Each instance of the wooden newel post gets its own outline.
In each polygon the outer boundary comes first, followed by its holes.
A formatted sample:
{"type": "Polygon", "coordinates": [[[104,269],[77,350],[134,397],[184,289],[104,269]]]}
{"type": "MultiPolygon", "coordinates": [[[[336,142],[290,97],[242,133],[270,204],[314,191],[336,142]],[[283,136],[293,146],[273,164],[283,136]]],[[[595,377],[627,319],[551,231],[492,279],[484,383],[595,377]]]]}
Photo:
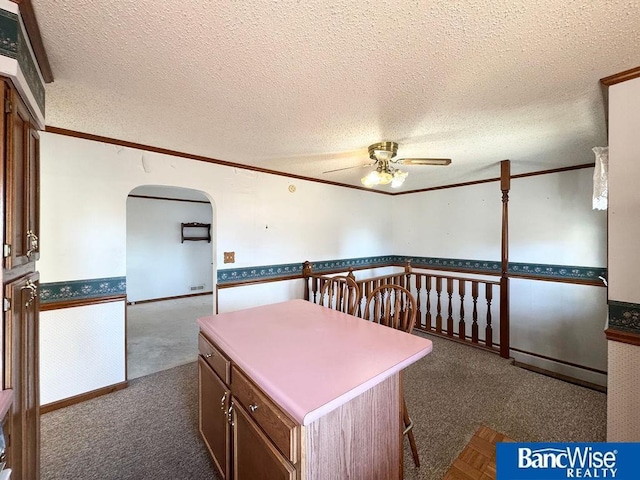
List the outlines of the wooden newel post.
{"type": "Polygon", "coordinates": [[[411,291],[411,284],[410,282],[412,270],[411,263],[411,259],[407,259],[405,265],[404,269],[406,278],[406,288],[411,291]]]}
{"type": "Polygon", "coordinates": [[[501,254],[500,304],[500,356],[504,358],[510,358],[509,308],[509,282],[508,269],[509,259],[508,248],[509,244],[508,239],[508,206],[510,186],[510,160],[503,160],[501,163],[501,175],[500,179],[502,195],[502,231],[501,254]]]}
{"type": "Polygon", "coordinates": [[[308,301],[309,301],[310,296],[309,287],[309,277],[312,273],[312,265],[309,261],[305,261],[303,264],[303,269],[302,274],[305,282],[304,289],[304,299],[308,301]]]}
{"type": "Polygon", "coordinates": [[[353,267],[349,267],[347,276],[355,281],[356,280],[355,275],[353,271],[353,267]]]}

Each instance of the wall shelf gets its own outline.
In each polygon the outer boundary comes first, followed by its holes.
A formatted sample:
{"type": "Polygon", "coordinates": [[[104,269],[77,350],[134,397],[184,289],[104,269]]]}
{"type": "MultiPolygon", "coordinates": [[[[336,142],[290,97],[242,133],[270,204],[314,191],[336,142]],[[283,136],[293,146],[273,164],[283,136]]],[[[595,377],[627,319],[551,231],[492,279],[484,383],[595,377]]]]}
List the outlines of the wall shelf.
{"type": "Polygon", "coordinates": [[[193,222],[191,223],[181,223],[181,243],[184,243],[186,241],[206,241],[211,244],[211,224],[207,223],[201,223],[193,222]]]}

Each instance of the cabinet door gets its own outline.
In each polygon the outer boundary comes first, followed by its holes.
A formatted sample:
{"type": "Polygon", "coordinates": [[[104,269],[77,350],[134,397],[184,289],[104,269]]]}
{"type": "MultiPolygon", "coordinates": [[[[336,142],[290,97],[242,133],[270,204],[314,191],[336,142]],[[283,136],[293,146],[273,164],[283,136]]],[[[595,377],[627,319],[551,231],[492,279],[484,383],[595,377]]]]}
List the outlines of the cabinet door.
{"type": "Polygon", "coordinates": [[[201,356],[198,357],[199,375],[199,430],[223,479],[229,478],[230,459],[231,429],[227,412],[231,403],[230,392],[227,387],[201,356]]]}
{"type": "Polygon", "coordinates": [[[38,189],[39,167],[39,137],[28,110],[13,88],[8,88],[5,83],[5,141],[4,145],[5,159],[5,242],[9,248],[9,252],[5,252],[5,268],[9,269],[38,259],[39,207],[38,189]]]}
{"type": "Polygon", "coordinates": [[[249,416],[239,403],[234,401],[233,406],[233,449],[234,453],[233,474],[233,480],[296,480],[296,470],[276,448],[269,439],[249,416]]]}
{"type": "Polygon", "coordinates": [[[5,351],[4,388],[12,388],[14,392],[14,399],[11,417],[8,464],[13,470],[12,478],[21,479],[39,479],[40,468],[39,457],[40,431],[38,377],[38,317],[39,305],[38,286],[39,274],[35,272],[5,285],[5,295],[9,308],[5,313],[4,324],[5,351]]]}

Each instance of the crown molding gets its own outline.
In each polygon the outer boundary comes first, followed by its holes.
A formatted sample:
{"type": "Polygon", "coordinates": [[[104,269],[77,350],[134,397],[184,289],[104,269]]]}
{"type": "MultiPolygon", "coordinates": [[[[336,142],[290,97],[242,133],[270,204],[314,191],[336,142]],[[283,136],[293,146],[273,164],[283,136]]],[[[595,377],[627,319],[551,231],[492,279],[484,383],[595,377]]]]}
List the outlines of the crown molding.
{"type": "Polygon", "coordinates": [[[601,79],[600,82],[606,86],[610,86],[615,84],[624,82],[632,79],[640,77],[640,66],[606,77],[601,79]]]}

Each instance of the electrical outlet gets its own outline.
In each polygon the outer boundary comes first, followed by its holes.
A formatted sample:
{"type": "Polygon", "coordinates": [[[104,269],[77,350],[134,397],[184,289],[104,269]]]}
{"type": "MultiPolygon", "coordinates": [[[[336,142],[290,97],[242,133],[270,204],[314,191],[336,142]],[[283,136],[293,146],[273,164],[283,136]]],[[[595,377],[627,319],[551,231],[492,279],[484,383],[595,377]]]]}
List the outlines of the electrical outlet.
{"type": "Polygon", "coordinates": [[[235,263],[235,252],[224,252],[224,263],[235,263]]]}

